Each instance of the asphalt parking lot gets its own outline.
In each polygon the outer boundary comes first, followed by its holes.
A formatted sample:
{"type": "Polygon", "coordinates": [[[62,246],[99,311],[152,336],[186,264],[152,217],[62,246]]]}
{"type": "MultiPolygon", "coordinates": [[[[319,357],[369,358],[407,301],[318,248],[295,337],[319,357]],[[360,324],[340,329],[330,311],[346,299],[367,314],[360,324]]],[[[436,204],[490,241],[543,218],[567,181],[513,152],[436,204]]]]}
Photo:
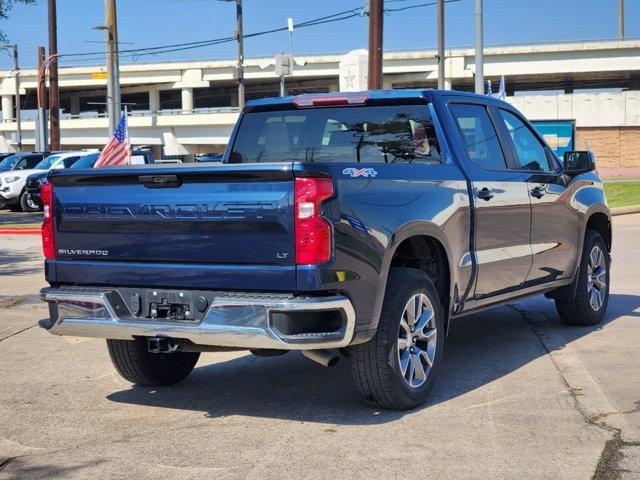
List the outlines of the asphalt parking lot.
{"type": "MultiPolygon", "coordinates": [[[[102,340],[53,337],[35,325],[47,312],[35,295],[44,284],[38,236],[0,236],[0,479],[173,478],[267,479],[396,478],[516,478],[539,479],[640,478],[640,253],[637,247],[640,236],[640,215],[615,216],[612,291],[607,319],[597,327],[566,328],[559,322],[552,302],[541,297],[505,306],[455,322],[445,345],[445,364],[429,404],[408,412],[379,411],[363,403],[353,388],[346,361],[328,370],[295,353],[273,358],[259,358],[243,353],[204,353],[193,373],[183,383],[164,389],[133,388],[115,373],[102,340]]],[[[0,222],[11,223],[11,214],[1,211],[0,222]]]]}

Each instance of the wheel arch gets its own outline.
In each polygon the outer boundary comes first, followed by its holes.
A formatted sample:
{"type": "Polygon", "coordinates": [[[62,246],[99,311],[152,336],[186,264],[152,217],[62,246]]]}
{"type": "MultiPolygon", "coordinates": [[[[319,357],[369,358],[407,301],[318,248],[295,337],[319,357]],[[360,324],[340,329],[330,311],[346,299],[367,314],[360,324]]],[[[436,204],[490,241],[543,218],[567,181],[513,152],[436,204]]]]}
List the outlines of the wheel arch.
{"type": "Polygon", "coordinates": [[[612,242],[612,234],[611,221],[609,215],[603,211],[597,210],[589,215],[586,222],[585,230],[593,230],[599,233],[603,238],[609,252],[611,252],[612,242]]]}
{"type": "Polygon", "coordinates": [[[452,263],[452,256],[449,242],[444,232],[435,224],[428,222],[409,222],[398,229],[393,235],[384,255],[376,297],[375,320],[375,328],[377,326],[387,285],[389,272],[392,267],[403,267],[416,268],[424,272],[432,279],[441,298],[442,305],[445,316],[445,329],[448,329],[448,321],[451,313],[452,301],[456,295],[456,280],[455,267],[452,263]],[[411,254],[424,253],[432,257],[425,259],[411,254]]]}

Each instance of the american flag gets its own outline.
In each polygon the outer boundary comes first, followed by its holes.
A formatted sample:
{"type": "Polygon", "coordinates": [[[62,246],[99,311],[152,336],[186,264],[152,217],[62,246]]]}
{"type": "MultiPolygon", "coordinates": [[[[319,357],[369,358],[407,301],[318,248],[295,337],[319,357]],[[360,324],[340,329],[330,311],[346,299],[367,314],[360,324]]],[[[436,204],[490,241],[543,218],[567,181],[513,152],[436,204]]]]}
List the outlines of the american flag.
{"type": "Polygon", "coordinates": [[[98,159],[94,165],[94,169],[107,166],[118,166],[130,164],[131,154],[131,148],[128,134],[127,119],[126,114],[123,114],[117,127],[112,137],[105,147],[102,151],[98,159]]]}

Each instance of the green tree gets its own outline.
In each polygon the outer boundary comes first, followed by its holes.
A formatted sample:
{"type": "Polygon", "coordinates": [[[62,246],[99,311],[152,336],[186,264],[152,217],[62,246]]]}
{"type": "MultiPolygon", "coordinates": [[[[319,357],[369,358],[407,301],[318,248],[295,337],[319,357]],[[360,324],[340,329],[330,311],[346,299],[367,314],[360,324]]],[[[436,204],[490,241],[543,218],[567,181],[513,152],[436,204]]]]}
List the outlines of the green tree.
{"type": "MultiPolygon", "coordinates": [[[[4,20],[8,19],[11,12],[16,4],[31,4],[40,3],[41,0],[0,0],[0,20],[4,20]]],[[[5,43],[8,41],[6,35],[0,30],[0,42],[5,43]]]]}

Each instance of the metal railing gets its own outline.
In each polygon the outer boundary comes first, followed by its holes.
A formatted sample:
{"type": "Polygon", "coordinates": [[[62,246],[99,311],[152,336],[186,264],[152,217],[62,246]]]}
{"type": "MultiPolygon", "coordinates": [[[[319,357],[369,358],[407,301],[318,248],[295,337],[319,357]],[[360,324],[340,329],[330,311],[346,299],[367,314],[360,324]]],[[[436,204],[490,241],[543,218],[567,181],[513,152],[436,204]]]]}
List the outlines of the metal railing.
{"type": "MultiPolygon", "coordinates": [[[[235,113],[240,113],[239,107],[207,107],[205,108],[198,108],[190,110],[176,109],[163,109],[159,111],[141,110],[131,110],[127,112],[127,118],[138,117],[169,116],[195,115],[202,114],[212,114],[235,113]]],[[[59,116],[61,120],[96,119],[108,118],[107,112],[82,112],[78,114],[63,113],[59,116]]],[[[23,111],[22,121],[36,121],[37,117],[35,111],[23,111]]],[[[16,119],[2,119],[0,123],[15,123],[16,119]]]]}

